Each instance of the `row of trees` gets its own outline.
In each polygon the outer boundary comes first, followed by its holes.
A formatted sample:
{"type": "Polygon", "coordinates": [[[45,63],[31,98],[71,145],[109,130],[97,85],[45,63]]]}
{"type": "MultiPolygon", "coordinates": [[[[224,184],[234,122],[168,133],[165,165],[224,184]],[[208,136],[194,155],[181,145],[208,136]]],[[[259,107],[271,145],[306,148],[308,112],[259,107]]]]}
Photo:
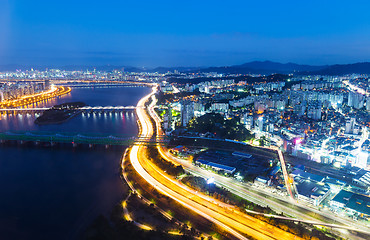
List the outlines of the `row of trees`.
{"type": "Polygon", "coordinates": [[[154,146],[148,146],[147,152],[148,154],[148,158],[152,161],[160,168],[165,171],[166,171],[166,173],[175,177],[185,173],[183,167],[180,165],[177,166],[170,162],[162,158],[162,157],[159,153],[157,148],[154,146]]]}
{"type": "Polygon", "coordinates": [[[204,178],[191,175],[187,176],[183,177],[181,181],[188,186],[196,190],[207,194],[211,194],[214,198],[224,202],[238,206],[242,210],[247,208],[248,209],[260,212],[267,213],[274,213],[269,207],[263,207],[252,202],[250,202],[232,193],[228,190],[224,188],[220,187],[214,185],[211,187],[204,178]]]}

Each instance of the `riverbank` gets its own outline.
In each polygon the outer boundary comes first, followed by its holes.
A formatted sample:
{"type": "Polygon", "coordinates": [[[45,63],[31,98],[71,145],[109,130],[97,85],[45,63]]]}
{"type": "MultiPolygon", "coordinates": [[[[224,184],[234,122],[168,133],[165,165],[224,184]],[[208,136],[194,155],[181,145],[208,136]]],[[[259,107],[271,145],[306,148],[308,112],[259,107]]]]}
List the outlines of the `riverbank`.
{"type": "Polygon", "coordinates": [[[7,101],[0,102],[0,108],[3,109],[15,108],[32,104],[37,103],[42,101],[60,96],[65,95],[71,92],[72,89],[69,87],[59,86],[61,87],[56,87],[44,92],[23,97],[18,99],[7,101]]]}
{"type": "MultiPolygon", "coordinates": [[[[76,240],[99,214],[109,217],[115,205],[124,199],[127,190],[120,177],[120,161],[125,147],[111,147],[107,150],[103,147],[55,147],[29,146],[25,144],[21,146],[15,145],[0,145],[0,187],[4,196],[0,201],[0,232],[1,240],[21,239],[28,240],[35,239],[76,240]]],[[[16,114],[9,115],[0,119],[0,131],[27,131],[106,134],[124,135],[128,137],[133,137],[137,135],[137,126],[134,111],[96,114],[79,114],[63,124],[39,125],[34,124],[34,120],[38,117],[38,113],[16,114]]],[[[149,93],[151,89],[139,87],[119,87],[115,88],[95,88],[73,89],[71,93],[45,101],[40,102],[32,106],[36,108],[48,108],[66,102],[83,102],[90,106],[124,106],[135,105],[141,98],[149,93]]]]}

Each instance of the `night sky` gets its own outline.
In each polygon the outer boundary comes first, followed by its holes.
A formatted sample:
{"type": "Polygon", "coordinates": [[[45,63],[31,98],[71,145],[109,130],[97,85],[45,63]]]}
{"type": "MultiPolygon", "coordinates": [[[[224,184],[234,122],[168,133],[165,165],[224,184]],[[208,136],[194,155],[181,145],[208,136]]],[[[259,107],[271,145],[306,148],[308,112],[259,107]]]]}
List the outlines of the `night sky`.
{"type": "Polygon", "coordinates": [[[204,0],[170,1],[145,1],[133,0],[129,1],[39,0],[0,0],[0,64],[54,65],[59,66],[75,64],[92,65],[103,65],[107,64],[145,67],[168,66],[215,66],[239,64],[256,60],[267,60],[317,65],[339,63],[350,63],[370,60],[370,1],[366,0],[344,1],[339,0],[279,1],[275,0],[257,1],[208,1],[204,0]]]}

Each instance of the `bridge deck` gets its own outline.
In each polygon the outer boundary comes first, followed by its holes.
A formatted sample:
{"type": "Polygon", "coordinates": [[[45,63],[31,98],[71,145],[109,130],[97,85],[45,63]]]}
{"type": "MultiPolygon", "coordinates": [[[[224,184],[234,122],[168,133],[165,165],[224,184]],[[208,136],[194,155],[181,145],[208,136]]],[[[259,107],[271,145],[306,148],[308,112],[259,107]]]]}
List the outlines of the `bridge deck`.
{"type": "Polygon", "coordinates": [[[100,134],[77,133],[73,133],[41,132],[0,132],[0,140],[9,140],[39,142],[65,143],[82,144],[87,144],[110,145],[122,145],[127,146],[136,143],[165,143],[170,140],[165,136],[159,137],[158,139],[127,136],[100,134]]]}
{"type": "MultiPolygon", "coordinates": [[[[109,111],[118,110],[133,110],[137,108],[134,106],[104,106],[106,107],[100,106],[85,106],[77,109],[84,110],[92,111],[99,110],[105,110],[109,111]]],[[[52,108],[0,108],[0,112],[3,111],[44,111],[52,108]]]]}

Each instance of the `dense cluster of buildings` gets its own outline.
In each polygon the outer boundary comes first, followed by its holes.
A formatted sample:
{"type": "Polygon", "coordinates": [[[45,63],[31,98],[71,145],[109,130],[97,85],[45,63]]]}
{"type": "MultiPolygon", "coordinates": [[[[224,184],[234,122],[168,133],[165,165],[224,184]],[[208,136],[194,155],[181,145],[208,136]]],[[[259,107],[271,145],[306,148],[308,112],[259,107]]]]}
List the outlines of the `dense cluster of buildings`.
{"type": "MultiPolygon", "coordinates": [[[[298,199],[320,207],[326,200],[333,211],[346,213],[361,218],[369,218],[370,162],[370,141],[369,137],[370,117],[370,93],[368,76],[353,75],[340,77],[322,76],[307,76],[293,77],[283,80],[260,80],[256,83],[239,80],[240,75],[211,73],[186,74],[177,71],[173,73],[130,73],[118,70],[108,72],[95,70],[77,71],[68,71],[53,69],[40,71],[32,70],[28,71],[4,72],[0,74],[0,96],[1,101],[10,100],[50,89],[50,81],[59,80],[68,81],[72,80],[113,81],[127,80],[142,81],[148,80],[158,82],[160,91],[165,95],[174,95],[171,101],[163,102],[160,108],[165,110],[163,114],[163,127],[167,134],[171,134],[174,130],[185,130],[193,119],[208,113],[219,113],[226,119],[235,119],[253,134],[255,139],[250,142],[278,148],[296,158],[314,162],[336,169],[330,177],[309,173],[299,168],[290,168],[291,174],[298,199]],[[188,80],[181,83],[169,80],[175,75],[188,80]],[[197,79],[193,84],[191,79],[197,79]],[[348,185],[353,188],[348,191],[348,185]]],[[[201,166],[232,174],[239,171],[232,163],[228,163],[225,159],[245,162],[245,156],[228,156],[221,160],[219,152],[217,160],[209,153],[196,161],[201,166]]],[[[257,176],[256,181],[265,185],[281,187],[280,166],[276,165],[267,176],[257,176]]],[[[205,133],[198,136],[215,137],[215,133],[205,133]]]]}
{"type": "Polygon", "coordinates": [[[49,79],[44,81],[32,81],[12,82],[8,82],[0,84],[0,102],[19,98],[23,96],[30,95],[42,92],[50,89],[50,83],[49,79]]]}
{"type": "MultiPolygon", "coordinates": [[[[168,133],[178,127],[186,127],[191,119],[195,118],[207,113],[221,113],[225,119],[235,118],[254,134],[256,139],[262,139],[265,145],[276,147],[299,159],[304,159],[326,165],[338,170],[332,173],[330,177],[311,174],[301,170],[292,170],[292,177],[298,199],[319,207],[328,196],[333,197],[346,187],[351,186],[361,189],[365,189],[364,195],[368,194],[370,189],[370,143],[368,129],[370,125],[370,98],[368,89],[361,91],[361,87],[368,87],[368,76],[353,75],[342,77],[309,76],[288,79],[288,81],[247,84],[235,81],[229,78],[202,82],[195,84],[174,84],[164,83],[161,87],[162,91],[168,93],[172,92],[172,85],[185,95],[166,105],[172,109],[165,118],[166,127],[168,133]],[[173,111],[178,112],[178,117],[172,117],[173,111]],[[355,89],[346,83],[357,84],[355,89]],[[346,176],[347,181],[343,182],[343,172],[346,176]]],[[[356,216],[369,216],[353,204],[347,204],[342,210],[348,212],[351,206],[352,212],[356,211],[356,216]]],[[[259,176],[260,182],[267,185],[275,185],[269,177],[259,176]]],[[[198,160],[198,164],[205,165],[213,161],[208,158],[205,163],[198,160]]],[[[212,137],[212,133],[208,133],[207,137],[212,137]]],[[[262,141],[252,141],[257,144],[262,141]]]]}
{"type": "Polygon", "coordinates": [[[133,81],[143,81],[148,79],[155,80],[161,80],[167,74],[144,72],[126,72],[123,68],[119,70],[107,71],[100,71],[95,69],[89,70],[90,69],[82,70],[66,70],[54,69],[36,70],[32,69],[28,70],[23,70],[0,72],[0,81],[3,80],[51,80],[78,81],[84,80],[85,81],[106,81],[113,80],[122,81],[126,80],[133,81]]]}
{"type": "MultiPolygon", "coordinates": [[[[364,106],[370,106],[370,99],[365,96],[361,98],[356,97],[359,93],[350,91],[342,85],[343,78],[328,77],[328,79],[311,80],[293,84],[291,88],[284,89],[285,82],[277,82],[256,84],[248,88],[248,94],[239,97],[234,94],[240,87],[233,79],[206,82],[178,87],[181,91],[192,92],[198,89],[200,93],[190,98],[182,99],[171,104],[172,109],[177,109],[181,112],[178,126],[186,126],[191,119],[212,112],[221,114],[228,118],[238,118],[245,127],[255,133],[258,138],[264,136],[270,139],[269,143],[283,148],[283,150],[294,153],[294,155],[317,161],[329,163],[338,162],[343,166],[349,163],[338,156],[336,160],[334,151],[330,147],[330,143],[334,141],[338,134],[342,137],[348,137],[359,140],[351,143],[351,146],[359,147],[359,145],[367,135],[367,126],[347,112],[349,108],[356,111],[362,111],[365,115],[367,110],[364,106]],[[297,137],[305,140],[297,147],[294,141],[297,137]],[[324,152],[331,152],[331,154],[324,154],[324,152]]],[[[349,161],[353,165],[364,167],[365,163],[362,154],[355,153],[362,160],[349,161]]],[[[354,153],[348,150],[347,142],[343,144],[337,144],[337,151],[343,148],[345,153],[354,153]]],[[[163,84],[161,88],[164,93],[172,90],[172,84],[163,84]]],[[[167,124],[173,131],[175,124],[167,124]]],[[[369,111],[367,116],[370,121],[369,111]]]]}
{"type": "Polygon", "coordinates": [[[333,211],[340,212],[353,216],[354,219],[363,218],[370,218],[370,197],[365,195],[352,192],[350,191],[342,190],[331,200],[330,201],[330,206],[335,210],[333,211]]]}

